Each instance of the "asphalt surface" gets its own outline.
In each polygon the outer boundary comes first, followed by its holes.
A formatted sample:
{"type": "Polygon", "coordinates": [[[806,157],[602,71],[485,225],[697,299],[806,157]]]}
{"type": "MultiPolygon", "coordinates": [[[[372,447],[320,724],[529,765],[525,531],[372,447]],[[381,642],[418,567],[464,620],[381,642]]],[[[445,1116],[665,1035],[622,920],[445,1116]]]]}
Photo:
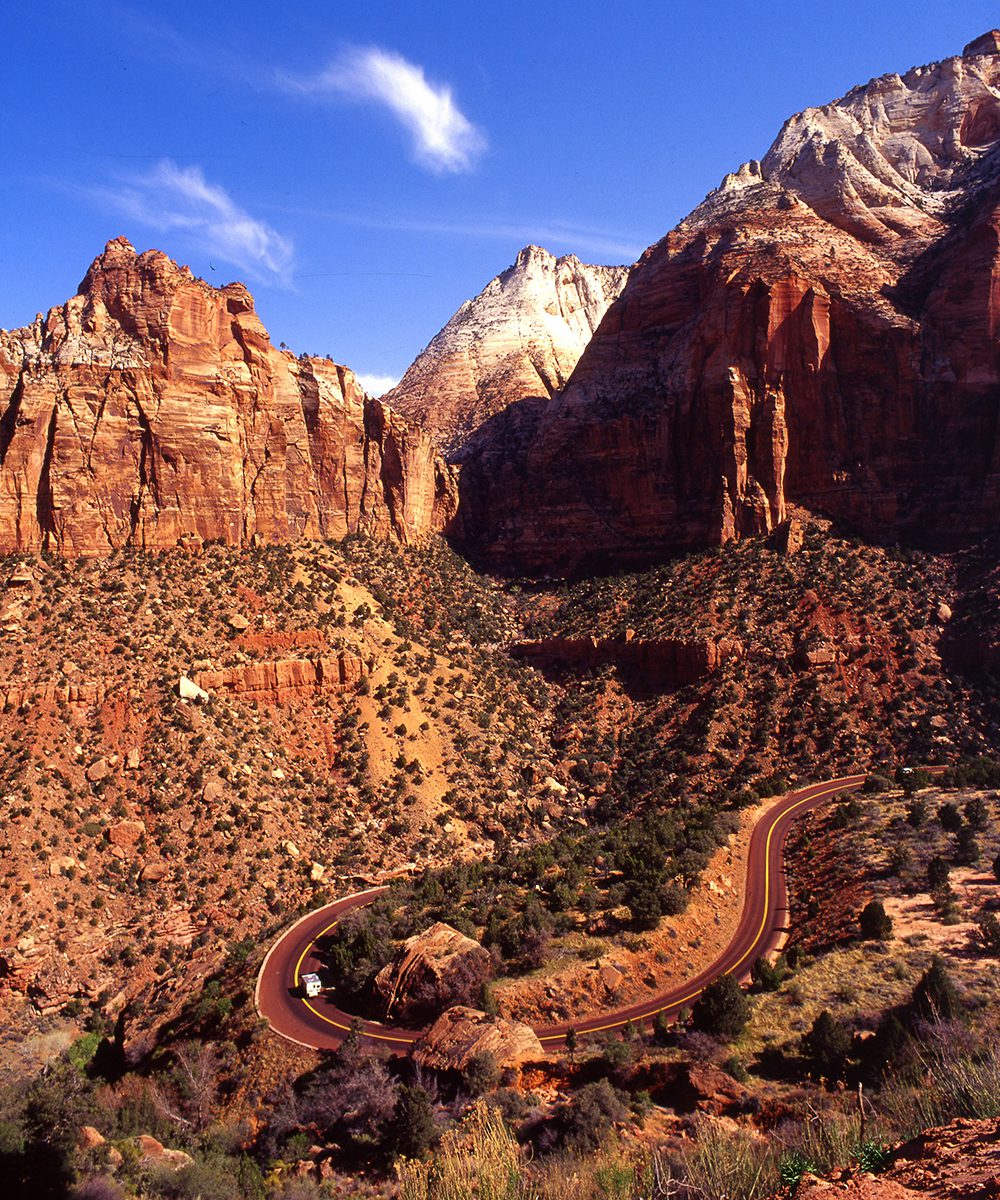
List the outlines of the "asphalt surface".
{"type": "MultiPolygon", "coordinates": [[[[741,980],[748,977],[754,960],[779,946],[787,924],[787,895],[782,851],[790,828],[797,818],[837,795],[858,788],[867,777],[863,774],[838,778],[790,792],[764,814],[752,831],[748,857],[746,894],[740,922],[730,944],[712,964],[688,980],[641,1003],[581,1020],[534,1028],[543,1044],[562,1043],[570,1026],[579,1036],[615,1029],[630,1022],[641,1023],[664,1011],[669,1018],[694,1002],[709,983],[723,974],[732,974],[741,980]]],[[[295,1043],[317,1049],[335,1049],[350,1029],[355,1018],[338,1008],[330,994],[306,1000],[299,991],[302,974],[322,968],[319,946],[346,914],[371,902],[387,890],[381,887],[348,896],[303,917],[272,946],[259,972],[255,997],[258,1010],[276,1033],[295,1043]]],[[[417,1029],[395,1028],[370,1021],[359,1022],[361,1037],[404,1054],[423,1032],[417,1029]]]]}

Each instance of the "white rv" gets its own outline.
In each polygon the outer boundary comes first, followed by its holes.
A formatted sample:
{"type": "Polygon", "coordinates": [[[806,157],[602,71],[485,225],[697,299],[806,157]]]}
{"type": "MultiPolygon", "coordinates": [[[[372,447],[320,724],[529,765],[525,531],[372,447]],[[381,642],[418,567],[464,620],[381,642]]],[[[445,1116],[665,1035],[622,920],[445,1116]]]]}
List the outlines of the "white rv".
{"type": "Polygon", "coordinates": [[[308,998],[316,997],[322,993],[322,984],[319,975],[314,973],[306,973],[301,978],[301,982],[304,994],[308,998]]]}

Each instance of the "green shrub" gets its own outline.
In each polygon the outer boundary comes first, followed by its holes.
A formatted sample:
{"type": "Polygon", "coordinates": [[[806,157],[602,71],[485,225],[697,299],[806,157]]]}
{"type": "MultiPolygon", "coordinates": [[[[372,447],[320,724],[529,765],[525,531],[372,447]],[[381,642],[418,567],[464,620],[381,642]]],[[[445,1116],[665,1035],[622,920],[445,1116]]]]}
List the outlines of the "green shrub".
{"type": "Polygon", "coordinates": [[[877,900],[872,900],[865,906],[860,916],[860,927],[861,935],[864,939],[884,941],[891,937],[893,928],[892,920],[886,912],[883,904],[877,900]]]}
{"type": "Polygon", "coordinates": [[[694,1005],[692,1012],[692,1024],[696,1030],[718,1037],[730,1039],[739,1035],[745,1027],[751,1014],[751,1003],[733,976],[727,973],[721,976],[706,987],[694,1005]]]}

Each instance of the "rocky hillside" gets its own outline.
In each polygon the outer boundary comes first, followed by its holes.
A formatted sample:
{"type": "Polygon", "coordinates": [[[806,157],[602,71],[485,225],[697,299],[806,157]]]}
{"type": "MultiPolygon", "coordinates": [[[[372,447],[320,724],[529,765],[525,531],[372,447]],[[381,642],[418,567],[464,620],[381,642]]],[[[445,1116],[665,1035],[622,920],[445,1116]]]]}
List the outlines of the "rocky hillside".
{"type": "Polygon", "coordinates": [[[514,402],[529,397],[549,398],[564,385],[611,302],[619,295],[628,275],[629,267],[584,265],[573,255],[557,258],[536,245],[523,248],[512,266],[491,281],[477,297],[465,302],[413,363],[397,386],[384,399],[432,433],[446,450],[459,456],[470,433],[514,402]]]}
{"type": "Polygon", "coordinates": [[[770,531],[793,502],[841,520],[866,536],[944,542],[992,530],[1000,513],[1000,447],[997,424],[1000,221],[1000,33],[993,31],[943,62],[881,77],[834,102],[793,116],[762,160],[746,163],[670,234],[645,253],[580,360],[567,387],[545,404],[520,405],[496,422],[464,467],[461,528],[468,544],[501,566],[548,570],[643,560],[770,531]]]}
{"type": "Polygon", "coordinates": [[[216,290],[155,250],[140,255],[120,237],[94,261],[75,297],[31,326],[0,335],[0,552],[50,550],[73,556],[99,556],[126,544],[148,549],[168,548],[188,536],[234,545],[342,536],[354,530],[409,543],[441,527],[454,506],[451,479],[428,437],[364,392],[350,371],[327,360],[299,357],[274,349],[245,287],[237,282],[216,290]]]}

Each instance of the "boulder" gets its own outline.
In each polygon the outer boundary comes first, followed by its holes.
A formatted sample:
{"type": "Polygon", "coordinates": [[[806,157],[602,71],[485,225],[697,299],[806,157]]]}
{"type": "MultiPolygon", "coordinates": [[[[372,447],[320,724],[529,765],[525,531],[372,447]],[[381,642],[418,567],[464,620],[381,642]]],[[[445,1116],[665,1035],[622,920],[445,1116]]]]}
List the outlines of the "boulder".
{"type": "Polygon", "coordinates": [[[479,943],[442,922],[437,922],[425,931],[406,940],[392,960],[376,975],[375,988],[383,1003],[386,1016],[408,1021],[419,1021],[435,1015],[445,1008],[477,999],[483,984],[492,974],[491,956],[479,943]]]}
{"type": "Polygon", "coordinates": [[[194,1160],[183,1151],[165,1148],[162,1143],[150,1135],[141,1133],[136,1139],[139,1151],[140,1161],[143,1165],[160,1165],[178,1171],[193,1164],[194,1160]]]}
{"type": "Polygon", "coordinates": [[[749,1095],[745,1087],[719,1068],[707,1063],[682,1061],[672,1062],[648,1061],[632,1069],[625,1081],[630,1091],[647,1090],[656,1103],[672,1109],[679,1114],[701,1112],[716,1116],[732,1116],[740,1112],[749,1095]]]}
{"type": "Polygon", "coordinates": [[[85,772],[86,778],[89,782],[94,783],[100,782],[107,777],[110,772],[110,768],[107,760],[103,757],[97,759],[89,765],[85,772]]]}
{"type": "Polygon", "coordinates": [[[128,849],[135,846],[146,833],[145,825],[139,820],[122,820],[108,827],[107,833],[108,839],[112,846],[128,849]]]}
{"type": "Polygon", "coordinates": [[[98,1148],[106,1144],[106,1139],[95,1127],[88,1125],[82,1125],[79,1130],[77,1143],[80,1149],[85,1150],[90,1150],[98,1148]]]}
{"type": "Polygon", "coordinates": [[[209,699],[209,693],[202,688],[192,680],[186,676],[182,675],[179,679],[177,687],[179,697],[184,700],[202,703],[209,699]]]}
{"type": "Polygon", "coordinates": [[[544,1059],[544,1050],[535,1032],[527,1025],[517,1021],[490,1016],[479,1010],[459,1005],[444,1011],[415,1045],[412,1052],[413,1059],[422,1066],[438,1070],[463,1070],[475,1056],[485,1052],[490,1053],[499,1067],[520,1067],[524,1062],[544,1059]]]}

